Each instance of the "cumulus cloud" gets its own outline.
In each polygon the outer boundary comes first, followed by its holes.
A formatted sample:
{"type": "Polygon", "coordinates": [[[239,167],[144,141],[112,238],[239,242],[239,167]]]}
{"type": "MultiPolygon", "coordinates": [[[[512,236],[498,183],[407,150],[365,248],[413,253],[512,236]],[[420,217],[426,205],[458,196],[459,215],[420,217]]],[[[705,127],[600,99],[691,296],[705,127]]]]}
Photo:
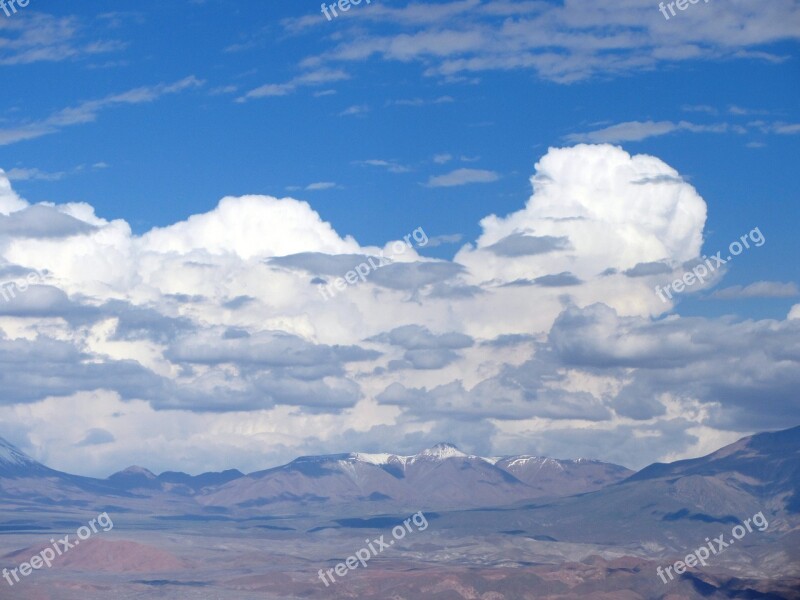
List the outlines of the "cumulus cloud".
{"type": "Polygon", "coordinates": [[[491,281],[501,285],[515,282],[520,295],[526,283],[552,288],[551,292],[539,298],[539,327],[548,327],[553,319],[545,320],[544,314],[554,318],[563,307],[562,287],[569,286],[570,297],[577,302],[587,303],[601,301],[629,314],[656,314],[665,308],[654,304],[653,286],[663,282],[663,274],[700,255],[707,207],[695,189],[683,180],[675,170],[657,158],[645,155],[631,155],[618,147],[607,145],[579,145],[571,148],[552,149],[538,162],[532,179],[533,194],[523,209],[503,217],[492,214],[481,221],[482,232],[475,245],[465,246],[454,259],[467,268],[476,281],[491,281]],[[664,264],[656,269],[649,263],[664,264]]]}
{"type": "MultiPolygon", "coordinates": [[[[530,199],[511,214],[484,217],[478,238],[460,249],[453,260],[425,258],[406,242],[387,240],[382,247],[365,245],[333,227],[304,200],[255,195],[223,198],[213,210],[135,236],[127,222],[102,218],[87,204],[29,205],[14,192],[6,176],[0,171],[0,275],[20,282],[33,272],[40,279],[0,301],[0,376],[4,380],[2,435],[17,427],[42,456],[59,456],[56,466],[77,471],[113,471],[135,459],[152,468],[262,468],[253,455],[286,460],[298,454],[364,448],[410,451],[445,436],[473,449],[586,454],[608,459],[619,456],[615,443],[592,448],[593,439],[633,440],[640,431],[659,438],[649,449],[627,442],[640,462],[686,453],[698,443],[688,428],[722,439],[733,432],[778,427],[797,417],[800,306],[795,306],[785,322],[673,317],[652,290],[701,255],[707,205],[677,171],[654,156],[632,155],[610,144],[552,148],[535,164],[530,199]],[[391,258],[363,280],[326,299],[318,290],[372,257],[391,258]],[[186,464],[168,463],[170,456],[193,456],[186,464]],[[548,431],[532,449],[522,443],[548,431]],[[56,416],[59,428],[46,425],[56,416]]],[[[736,296],[788,295],[789,285],[763,281],[734,291],[736,296]]],[[[441,242],[460,242],[457,234],[441,242]]]]}

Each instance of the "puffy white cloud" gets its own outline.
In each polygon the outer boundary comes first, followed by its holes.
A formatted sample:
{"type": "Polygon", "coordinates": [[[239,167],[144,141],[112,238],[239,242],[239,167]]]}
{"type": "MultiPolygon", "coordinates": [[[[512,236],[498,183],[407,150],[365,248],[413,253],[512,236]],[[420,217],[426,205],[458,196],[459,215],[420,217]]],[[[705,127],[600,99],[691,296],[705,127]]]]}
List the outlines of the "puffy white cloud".
{"type": "Polygon", "coordinates": [[[143,236],[141,242],[142,248],[149,252],[187,254],[195,250],[206,251],[213,254],[232,253],[245,260],[256,258],[279,256],[311,251],[335,254],[359,251],[357,243],[350,237],[343,239],[307,203],[288,198],[282,199],[263,196],[246,196],[237,198],[225,197],[214,210],[204,214],[192,216],[185,221],[163,228],[154,229],[143,236]]]}
{"type": "Polygon", "coordinates": [[[510,236],[525,235],[551,242],[553,246],[521,256],[519,261],[502,261],[496,258],[487,264],[473,260],[477,253],[468,247],[455,258],[475,271],[481,269],[487,278],[500,272],[509,280],[532,273],[538,276],[568,271],[584,279],[595,278],[607,269],[626,270],[642,263],[666,260],[684,262],[699,255],[703,239],[702,233],[706,218],[706,205],[693,187],[681,179],[677,171],[659,159],[646,155],[632,156],[620,148],[609,145],[580,145],[570,148],[552,149],[536,164],[536,173],[531,179],[534,191],[525,208],[506,217],[488,216],[481,221],[483,232],[476,243],[479,251],[507,241],[510,236]]]}
{"type": "MultiPolygon", "coordinates": [[[[356,450],[411,451],[445,436],[477,452],[494,448],[584,454],[601,434],[615,440],[638,431],[661,432],[649,455],[631,441],[641,461],[679,455],[699,443],[693,435],[674,436],[679,427],[714,431],[719,440],[754,423],[766,428],[797,415],[790,398],[797,384],[799,304],[785,322],[734,323],[701,319],[651,319],[669,308],[653,291],[700,254],[707,207],[695,189],[662,160],[607,145],[550,149],[536,165],[531,196],[523,208],[506,216],[486,216],[478,240],[463,247],[452,261],[423,258],[419,252],[430,241],[423,230],[379,247],[366,247],[337,231],[304,201],[266,196],[226,197],[212,210],[136,236],[124,220],[105,220],[87,204],[31,205],[18,197],[0,171],[0,267],[7,278],[21,281],[34,269],[40,279],[0,301],[0,375],[6,383],[0,405],[0,436],[22,428],[28,445],[63,469],[99,473],[140,461],[155,469],[263,468],[252,457],[269,455],[268,463],[314,452],[356,450]],[[319,291],[366,261],[382,255],[393,260],[328,298],[319,291]],[[519,446],[526,433],[550,431],[537,448],[519,446]],[[771,395],[774,412],[753,412],[761,392],[771,395]],[[736,364],[735,386],[720,378],[736,364]]],[[[617,458],[618,446],[610,442],[598,458],[617,458]]]]}

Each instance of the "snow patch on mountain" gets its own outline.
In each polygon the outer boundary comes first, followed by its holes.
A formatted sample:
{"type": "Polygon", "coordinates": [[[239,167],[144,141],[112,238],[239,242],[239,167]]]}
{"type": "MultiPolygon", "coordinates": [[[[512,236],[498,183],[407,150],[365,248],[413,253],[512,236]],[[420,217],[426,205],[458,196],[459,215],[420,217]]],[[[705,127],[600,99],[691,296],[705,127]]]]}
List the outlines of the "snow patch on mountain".
{"type": "Polygon", "coordinates": [[[452,444],[440,443],[433,447],[422,451],[417,457],[428,457],[440,459],[455,458],[468,458],[468,455],[462,452],[452,444]]]}
{"type": "Polygon", "coordinates": [[[24,466],[34,464],[35,461],[20,451],[15,447],[0,437],[0,464],[19,466],[24,466]]]}

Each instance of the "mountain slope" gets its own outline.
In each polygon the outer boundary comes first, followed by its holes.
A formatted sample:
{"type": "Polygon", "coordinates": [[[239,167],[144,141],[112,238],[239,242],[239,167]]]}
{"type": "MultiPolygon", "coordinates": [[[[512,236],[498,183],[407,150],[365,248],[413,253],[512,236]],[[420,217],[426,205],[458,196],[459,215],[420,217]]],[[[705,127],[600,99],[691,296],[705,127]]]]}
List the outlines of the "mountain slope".
{"type": "Polygon", "coordinates": [[[443,517],[449,521],[441,525],[459,529],[468,525],[475,532],[495,532],[500,528],[538,539],[575,543],[592,543],[621,547],[644,555],[675,556],[702,545],[704,539],[723,535],[730,540],[732,528],[761,513],[768,526],[748,532],[736,545],[736,550],[714,557],[717,563],[740,561],[745,549],[754,561],[764,560],[764,569],[783,570],[790,575],[790,564],[800,564],[800,514],[796,505],[800,481],[800,426],[789,430],[748,436],[705,457],[668,464],[655,464],[621,482],[590,493],[492,512],[455,514],[443,517]]]}
{"type": "Polygon", "coordinates": [[[782,431],[756,434],[742,439],[707,456],[668,464],[657,463],[642,470],[631,477],[629,481],[675,480],[693,477],[702,480],[712,478],[766,501],[784,502],[784,508],[790,512],[800,513],[800,426],[782,431]]]}

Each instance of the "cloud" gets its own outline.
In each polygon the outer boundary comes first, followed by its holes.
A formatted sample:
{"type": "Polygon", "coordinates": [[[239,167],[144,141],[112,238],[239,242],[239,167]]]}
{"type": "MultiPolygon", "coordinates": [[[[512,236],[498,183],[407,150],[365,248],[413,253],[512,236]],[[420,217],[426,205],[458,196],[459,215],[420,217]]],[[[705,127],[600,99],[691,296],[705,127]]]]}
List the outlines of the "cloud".
{"type": "Polygon", "coordinates": [[[711,115],[716,115],[720,112],[716,108],[708,105],[685,105],[680,108],[685,112],[696,112],[705,113],[711,115]]]}
{"type": "Polygon", "coordinates": [[[475,341],[470,337],[460,333],[454,332],[442,334],[433,334],[425,327],[417,325],[409,325],[393,329],[389,332],[370,338],[370,340],[399,346],[408,350],[435,349],[445,348],[450,349],[458,349],[471,347],[475,341]]]}
{"type": "MultiPolygon", "coordinates": [[[[553,3],[482,3],[476,0],[452,0],[438,3],[418,2],[399,7],[372,6],[351,22],[352,34],[304,61],[305,65],[367,61],[377,56],[385,61],[414,62],[421,66],[425,75],[448,81],[468,80],[483,72],[518,70],[531,70],[541,78],[561,83],[570,83],[598,76],[616,76],[686,61],[745,59],[775,62],[786,58],[764,50],[764,46],[798,38],[799,7],[790,0],[776,0],[767,9],[753,12],[748,3],[729,3],[685,14],[686,26],[678,28],[653,13],[653,5],[636,1],[613,7],[583,2],[553,3]]],[[[283,25],[292,34],[309,33],[321,20],[309,18],[284,20],[283,25]]]]}
{"type": "Polygon", "coordinates": [[[455,101],[451,96],[440,96],[436,98],[427,100],[422,98],[404,99],[393,100],[387,101],[386,106],[419,107],[427,105],[431,105],[451,103],[455,101]]]}
{"type": "Polygon", "coordinates": [[[583,282],[579,278],[568,272],[562,272],[562,273],[540,276],[533,280],[533,284],[547,287],[565,287],[579,285],[583,282]]]}
{"type": "Polygon", "coordinates": [[[515,257],[533,255],[546,253],[558,250],[568,249],[570,246],[568,238],[564,237],[540,236],[536,236],[520,233],[516,233],[502,239],[486,248],[498,256],[515,257]]]}
{"type": "Polygon", "coordinates": [[[283,256],[309,250],[339,253],[357,249],[355,242],[350,238],[342,239],[307,203],[288,198],[280,200],[276,198],[257,196],[244,196],[236,198],[230,197],[222,199],[215,211],[191,217],[187,220],[164,228],[154,228],[143,236],[142,245],[149,250],[164,253],[173,252],[185,255],[197,251],[214,254],[231,253],[243,259],[258,257],[283,256]],[[264,231],[270,231],[271,235],[265,236],[264,231]]]}
{"type": "MultiPolygon", "coordinates": [[[[0,276],[19,281],[35,270],[43,279],[7,300],[0,295],[0,376],[4,383],[4,429],[41,442],[40,455],[56,455],[56,466],[77,471],[116,470],[134,460],[156,469],[264,468],[256,461],[358,447],[422,443],[449,432],[469,447],[526,451],[531,443],[547,453],[566,452],[619,460],[619,444],[636,451],[632,466],[697,450],[698,439],[727,439],[733,432],[776,427],[798,418],[800,313],[795,306],[786,321],[663,316],[670,309],[652,292],[667,274],[702,255],[707,204],[679,172],[655,156],[630,154],[609,144],[547,149],[534,166],[531,195],[508,214],[487,215],[480,221],[477,238],[467,240],[450,261],[427,258],[401,239],[370,247],[339,231],[305,200],[266,196],[225,197],[209,211],[137,235],[126,221],[103,219],[87,204],[28,205],[0,171],[0,276]],[[327,301],[318,290],[370,258],[382,255],[392,261],[327,301]]],[[[445,243],[461,243],[460,234],[438,236],[445,243]]]]}
{"type": "Polygon", "coordinates": [[[310,191],[317,191],[331,189],[337,187],[337,184],[334,182],[316,182],[310,184],[305,187],[305,190],[310,191]]]}
{"type": "Polygon", "coordinates": [[[5,66],[24,65],[40,62],[59,62],[67,60],[74,60],[121,50],[126,47],[126,43],[116,40],[88,41],[84,35],[86,29],[77,17],[61,17],[30,11],[21,18],[9,19],[4,17],[0,30],[0,64],[5,66]]]}
{"type": "Polygon", "coordinates": [[[466,185],[476,183],[490,183],[499,180],[499,174],[493,171],[485,170],[461,168],[439,176],[431,176],[426,185],[429,187],[452,187],[466,185]]]}
{"type": "Polygon", "coordinates": [[[78,443],[79,446],[93,446],[111,443],[117,440],[108,430],[98,428],[88,430],[83,440],[78,443]]]}
{"type": "Polygon", "coordinates": [[[94,226],[62,212],[51,206],[41,204],[30,206],[6,216],[0,215],[0,236],[56,238],[82,234],[92,231],[94,226]]]}
{"type": "Polygon", "coordinates": [[[361,115],[370,111],[369,105],[363,104],[359,105],[352,105],[340,112],[337,116],[354,116],[361,115]]]}
{"type": "Polygon", "coordinates": [[[14,181],[43,180],[41,181],[57,181],[63,178],[67,173],[63,171],[49,173],[36,168],[11,168],[6,174],[9,180],[14,181]]]}
{"type": "Polygon", "coordinates": [[[7,145],[55,133],[67,127],[94,122],[102,111],[121,105],[133,105],[152,102],[166,95],[179,93],[192,88],[200,87],[205,83],[192,75],[183,79],[170,84],[163,83],[152,86],[145,86],[132,89],[122,93],[110,95],[97,100],[87,101],[72,107],[66,108],[52,114],[42,120],[19,123],[11,127],[0,128],[0,146],[7,145]]]}
{"type": "Polygon", "coordinates": [[[288,82],[275,84],[276,83],[265,84],[249,91],[236,99],[236,102],[243,103],[250,100],[268,97],[276,97],[289,95],[295,93],[299,88],[318,86],[339,81],[347,80],[350,76],[344,70],[323,68],[309,71],[295,77],[288,82]]]}
{"type": "Polygon", "coordinates": [[[433,158],[433,162],[437,164],[444,164],[452,160],[453,156],[448,153],[442,153],[440,154],[436,154],[433,158]]]}
{"type": "Polygon", "coordinates": [[[372,159],[367,159],[369,160],[356,161],[355,164],[374,167],[385,168],[388,172],[397,174],[409,172],[412,170],[408,167],[400,164],[394,160],[372,159]]]}
{"type": "Polygon", "coordinates": [[[461,242],[464,237],[462,234],[444,234],[446,235],[441,235],[430,237],[427,246],[430,247],[435,247],[443,245],[454,244],[461,242]]]}
{"type": "Polygon", "coordinates": [[[664,262],[679,264],[700,256],[707,206],[691,185],[683,181],[676,171],[655,157],[629,154],[617,147],[608,145],[580,145],[570,148],[552,149],[536,164],[536,172],[531,179],[534,191],[525,208],[504,217],[488,216],[481,221],[482,232],[475,246],[464,247],[454,259],[469,269],[478,281],[492,280],[505,283],[548,276],[559,276],[539,281],[566,281],[564,272],[586,283],[573,288],[570,293],[585,295],[584,302],[602,296],[603,302],[646,305],[653,290],[647,277],[633,279],[621,273],[642,274],[641,263],[664,262]],[[617,275],[611,276],[619,285],[603,274],[611,268],[617,275]],[[634,288],[642,295],[633,300],[634,288]]]}
{"type": "MultiPolygon", "coordinates": [[[[668,121],[632,121],[617,124],[586,133],[567,134],[566,139],[571,142],[578,143],[582,142],[593,143],[615,143],[639,141],[680,131],[688,131],[694,133],[725,133],[734,129],[726,123],[720,123],[707,125],[697,124],[685,121],[676,122],[668,121]]],[[[740,129],[735,130],[741,133],[740,129]]]]}
{"type": "Polygon", "coordinates": [[[710,298],[722,300],[757,298],[788,298],[800,295],[800,290],[795,282],[787,283],[769,281],[760,281],[744,286],[737,285],[718,290],[711,294],[710,298]]]}
{"type": "Polygon", "coordinates": [[[646,263],[638,263],[632,268],[625,270],[624,273],[627,277],[637,278],[635,277],[647,277],[655,275],[666,275],[672,273],[673,270],[671,266],[662,262],[648,262],[646,263]]]}

